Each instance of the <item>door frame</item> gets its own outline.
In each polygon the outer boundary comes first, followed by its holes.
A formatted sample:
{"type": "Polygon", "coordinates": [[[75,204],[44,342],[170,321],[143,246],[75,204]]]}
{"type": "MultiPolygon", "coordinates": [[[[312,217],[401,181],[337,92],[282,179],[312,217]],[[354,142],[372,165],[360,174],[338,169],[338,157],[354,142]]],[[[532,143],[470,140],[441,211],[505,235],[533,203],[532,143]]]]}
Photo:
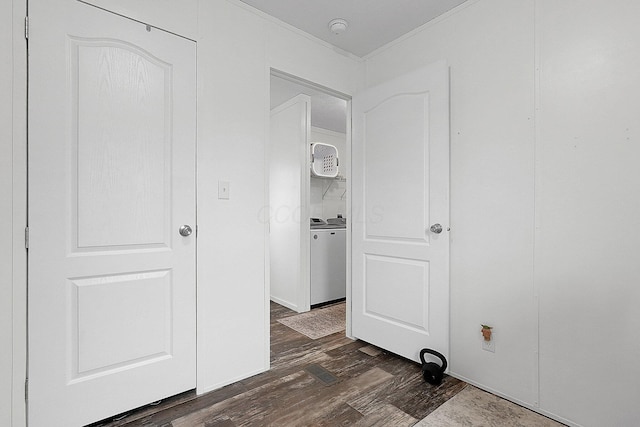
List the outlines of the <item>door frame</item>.
{"type": "MultiPolygon", "coordinates": [[[[351,95],[338,91],[271,66],[267,66],[265,73],[265,79],[269,88],[265,108],[265,113],[268,125],[265,130],[265,206],[269,207],[270,196],[269,192],[270,140],[270,106],[271,92],[270,77],[274,76],[324,93],[346,101],[346,145],[350,160],[348,170],[346,174],[346,213],[347,217],[346,244],[347,257],[346,264],[346,327],[345,332],[347,337],[352,338],[351,329],[351,270],[352,266],[351,253],[351,160],[352,147],[351,110],[351,95]]],[[[271,292],[270,273],[270,258],[269,243],[265,247],[265,312],[267,328],[265,332],[266,336],[266,366],[270,367],[270,296],[271,292]]],[[[269,215],[267,211],[263,219],[266,223],[265,231],[266,235],[266,243],[269,242],[269,215]]]]}
{"type": "Polygon", "coordinates": [[[7,163],[9,167],[3,170],[0,175],[10,183],[7,188],[10,192],[9,196],[2,202],[5,208],[0,212],[3,223],[10,224],[8,232],[9,239],[3,252],[3,257],[0,261],[3,267],[2,282],[7,284],[7,292],[10,297],[6,304],[9,310],[12,325],[0,325],[3,329],[2,345],[7,346],[9,358],[4,361],[9,363],[11,372],[10,381],[2,384],[2,395],[11,394],[11,401],[3,403],[3,410],[8,410],[7,416],[13,427],[21,427],[26,425],[26,403],[25,399],[27,371],[27,254],[25,233],[27,225],[27,66],[28,59],[27,44],[25,37],[25,18],[27,14],[27,0],[10,0],[6,8],[11,12],[7,15],[3,15],[3,23],[7,23],[8,43],[2,47],[9,53],[10,61],[7,68],[10,72],[8,84],[11,88],[6,99],[6,107],[2,110],[12,115],[6,138],[0,138],[1,151],[8,153],[7,163]]]}

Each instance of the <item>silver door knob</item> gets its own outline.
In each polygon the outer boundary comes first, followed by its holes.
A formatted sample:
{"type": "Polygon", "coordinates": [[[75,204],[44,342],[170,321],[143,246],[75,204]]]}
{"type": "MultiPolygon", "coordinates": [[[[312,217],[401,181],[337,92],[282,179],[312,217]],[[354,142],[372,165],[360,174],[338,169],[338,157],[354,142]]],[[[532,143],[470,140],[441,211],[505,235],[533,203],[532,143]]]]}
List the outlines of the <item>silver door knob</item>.
{"type": "Polygon", "coordinates": [[[443,228],[441,224],[435,223],[437,224],[433,224],[430,228],[430,231],[436,234],[440,234],[443,230],[443,228]]]}
{"type": "Polygon", "coordinates": [[[191,227],[188,225],[182,225],[179,229],[179,231],[180,235],[186,237],[191,235],[193,231],[191,227]]]}

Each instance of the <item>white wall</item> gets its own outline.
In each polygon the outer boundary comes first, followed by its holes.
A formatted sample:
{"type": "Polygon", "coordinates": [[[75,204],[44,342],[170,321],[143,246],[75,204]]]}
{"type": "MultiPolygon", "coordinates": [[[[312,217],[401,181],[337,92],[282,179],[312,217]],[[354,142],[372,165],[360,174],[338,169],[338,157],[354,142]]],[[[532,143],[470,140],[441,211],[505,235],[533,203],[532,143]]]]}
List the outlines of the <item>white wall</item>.
{"type": "Polygon", "coordinates": [[[640,309],[640,264],[638,260],[640,236],[640,60],[640,3],[630,0],[601,1],[567,0],[540,0],[537,17],[540,66],[536,190],[536,283],[540,297],[540,403],[542,408],[586,426],[637,426],[640,419],[640,363],[640,309]]]}
{"type": "Polygon", "coordinates": [[[268,275],[268,261],[265,257],[266,231],[264,208],[267,204],[266,163],[266,138],[269,127],[270,67],[347,94],[353,93],[361,76],[360,63],[330,47],[235,0],[200,1],[198,52],[199,70],[199,196],[198,200],[199,232],[199,311],[198,388],[201,392],[216,388],[269,368],[269,333],[268,291],[265,287],[265,279],[268,275]],[[216,200],[218,179],[231,182],[230,201],[216,200]]]}
{"type": "Polygon", "coordinates": [[[198,155],[198,228],[198,392],[204,392],[266,369],[265,302],[269,295],[265,291],[265,222],[263,216],[265,201],[265,155],[264,144],[268,110],[268,82],[265,70],[265,52],[264,21],[224,0],[200,2],[200,37],[198,41],[199,128],[198,155]],[[230,185],[230,200],[217,200],[218,180],[228,181],[230,185]]]}
{"type": "Polygon", "coordinates": [[[638,70],[640,63],[640,27],[634,24],[640,14],[640,6],[634,1],[471,0],[450,14],[368,57],[366,67],[368,86],[440,59],[449,61],[451,76],[451,369],[452,374],[566,422],[583,426],[632,425],[640,418],[638,378],[640,343],[636,338],[640,315],[633,302],[640,300],[640,267],[635,257],[640,236],[640,176],[637,119],[640,115],[638,70]],[[496,354],[481,351],[480,322],[494,326],[496,354]]]}
{"type": "Polygon", "coordinates": [[[24,383],[26,376],[26,252],[24,248],[24,228],[26,224],[26,45],[23,34],[27,2],[23,0],[4,1],[0,5],[0,221],[3,225],[0,229],[0,425],[10,425],[16,427],[25,425],[24,383]]]}
{"type": "Polygon", "coordinates": [[[275,302],[298,312],[308,311],[310,307],[309,243],[309,189],[310,185],[309,168],[309,151],[311,97],[300,94],[270,111],[270,132],[268,150],[270,223],[269,227],[270,285],[270,299],[275,302]]]}

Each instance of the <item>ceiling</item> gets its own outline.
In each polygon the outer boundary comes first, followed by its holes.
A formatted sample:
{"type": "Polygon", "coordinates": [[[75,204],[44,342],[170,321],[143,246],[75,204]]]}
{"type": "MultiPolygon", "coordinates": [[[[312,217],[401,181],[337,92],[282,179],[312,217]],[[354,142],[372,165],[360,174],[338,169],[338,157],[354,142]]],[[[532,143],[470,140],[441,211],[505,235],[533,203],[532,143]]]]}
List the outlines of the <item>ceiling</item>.
{"type": "Polygon", "coordinates": [[[359,57],[364,56],[461,4],[467,0],[240,0],[274,17],[359,57]],[[344,33],[334,34],[329,29],[328,23],[335,18],[342,18],[348,22],[348,28],[344,33]]]}
{"type": "Polygon", "coordinates": [[[272,75],[271,78],[271,110],[299,94],[304,94],[310,96],[311,100],[311,125],[317,127],[341,133],[346,133],[346,111],[347,101],[308,86],[300,84],[272,75]]]}
{"type": "MultiPolygon", "coordinates": [[[[463,3],[467,0],[240,0],[268,14],[357,56],[362,57],[463,3]],[[348,29],[343,33],[336,35],[329,30],[329,22],[336,18],[342,18],[348,22],[348,29]]],[[[271,76],[271,109],[299,94],[305,94],[311,96],[311,125],[341,133],[346,132],[346,101],[306,85],[295,83],[291,80],[271,76]]]]}

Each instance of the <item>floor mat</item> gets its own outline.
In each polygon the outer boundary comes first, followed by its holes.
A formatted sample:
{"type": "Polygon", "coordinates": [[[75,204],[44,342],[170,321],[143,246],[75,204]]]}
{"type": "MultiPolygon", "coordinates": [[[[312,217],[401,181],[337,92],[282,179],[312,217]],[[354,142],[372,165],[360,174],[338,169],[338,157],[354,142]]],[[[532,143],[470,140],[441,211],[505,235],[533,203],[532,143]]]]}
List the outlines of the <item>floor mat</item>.
{"type": "Polygon", "coordinates": [[[312,339],[316,339],[345,330],[345,303],[340,303],[326,307],[312,310],[308,312],[284,318],[278,320],[278,322],[303,334],[312,339]]]}

